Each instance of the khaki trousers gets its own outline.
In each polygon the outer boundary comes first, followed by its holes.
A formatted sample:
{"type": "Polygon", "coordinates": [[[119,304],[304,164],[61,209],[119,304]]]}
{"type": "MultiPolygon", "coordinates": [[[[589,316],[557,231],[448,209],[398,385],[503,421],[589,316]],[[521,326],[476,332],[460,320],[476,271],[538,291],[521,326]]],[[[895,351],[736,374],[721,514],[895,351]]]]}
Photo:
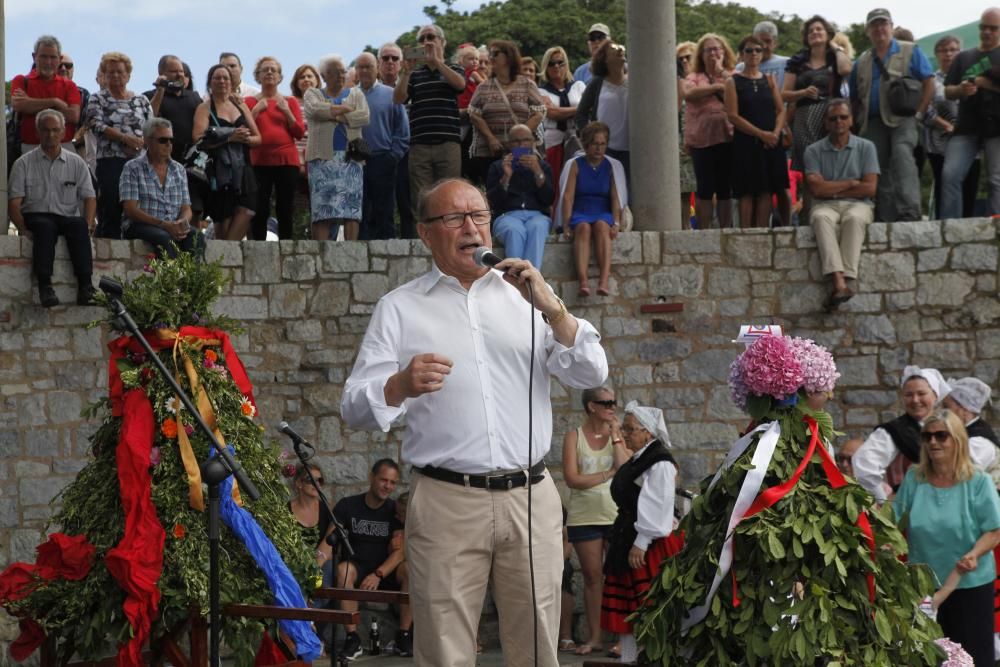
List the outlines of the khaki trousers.
{"type": "Polygon", "coordinates": [[[446,142],[439,144],[432,145],[424,144],[414,144],[410,145],[408,163],[413,219],[419,223],[418,208],[420,193],[438,181],[444,178],[457,178],[461,176],[461,150],[459,142],[446,142]]]}
{"type": "MultiPolygon", "coordinates": [[[[527,488],[502,491],[468,488],[415,473],[412,480],[406,527],[406,556],[411,575],[410,592],[414,623],[414,654],[416,667],[473,667],[476,663],[475,640],[488,582],[498,610],[505,665],[509,667],[528,667],[533,664],[534,617],[528,559],[527,488]]],[[[532,511],[533,555],[538,625],[538,664],[542,667],[558,667],[557,648],[562,570],[562,515],[560,497],[549,474],[532,488],[532,511]]]]}
{"type": "Polygon", "coordinates": [[[846,277],[857,278],[861,250],[864,240],[866,227],[873,219],[873,206],[864,202],[842,200],[824,200],[814,199],[811,210],[810,222],[815,234],[820,255],[824,275],[842,271],[846,277]]]}

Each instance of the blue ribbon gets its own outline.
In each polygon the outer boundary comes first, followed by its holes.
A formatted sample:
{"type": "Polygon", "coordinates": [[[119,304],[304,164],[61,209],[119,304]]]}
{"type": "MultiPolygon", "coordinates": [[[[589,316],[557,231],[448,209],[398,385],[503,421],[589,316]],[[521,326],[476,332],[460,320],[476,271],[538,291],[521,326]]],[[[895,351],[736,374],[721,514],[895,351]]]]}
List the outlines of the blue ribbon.
{"type": "MultiPolygon", "coordinates": [[[[222,520],[243,543],[263,574],[278,606],[303,608],[307,606],[300,587],[271,541],[248,511],[238,506],[232,498],[233,477],[229,475],[220,486],[220,511],[222,520]]],[[[312,662],[321,655],[322,644],[307,620],[279,619],[279,626],[294,641],[297,653],[304,662],[312,662]]],[[[211,447],[210,456],[216,456],[215,449],[211,447]]],[[[229,452],[235,455],[232,446],[228,446],[229,452]]]]}

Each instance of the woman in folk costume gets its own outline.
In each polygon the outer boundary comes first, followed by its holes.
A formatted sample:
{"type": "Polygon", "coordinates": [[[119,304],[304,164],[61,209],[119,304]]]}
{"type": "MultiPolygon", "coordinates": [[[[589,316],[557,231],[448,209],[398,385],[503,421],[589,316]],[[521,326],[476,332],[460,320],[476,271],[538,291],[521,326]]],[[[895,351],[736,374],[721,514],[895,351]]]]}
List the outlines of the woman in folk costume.
{"type": "Polygon", "coordinates": [[[632,454],[631,458],[619,467],[611,483],[611,494],[618,507],[618,515],[612,528],[605,566],[605,581],[602,604],[601,625],[605,630],[621,634],[622,662],[634,662],[638,652],[631,625],[626,620],[639,606],[664,558],[678,553],[683,545],[683,535],[674,532],[674,505],[677,471],[675,460],[668,450],[670,442],[662,411],[657,408],[640,406],[635,400],[625,405],[622,431],[626,447],[632,454]]]}
{"type": "MultiPolygon", "coordinates": [[[[910,465],[919,461],[921,423],[950,392],[951,388],[937,369],[906,366],[901,377],[901,395],[903,399],[905,412],[900,416],[877,427],[855,454],[852,460],[858,483],[873,494],[877,502],[882,503],[897,489],[910,465]]],[[[977,444],[970,443],[970,452],[973,463],[979,469],[987,469],[996,458],[996,448],[991,445],[987,447],[979,443],[977,438],[977,444]]]]}

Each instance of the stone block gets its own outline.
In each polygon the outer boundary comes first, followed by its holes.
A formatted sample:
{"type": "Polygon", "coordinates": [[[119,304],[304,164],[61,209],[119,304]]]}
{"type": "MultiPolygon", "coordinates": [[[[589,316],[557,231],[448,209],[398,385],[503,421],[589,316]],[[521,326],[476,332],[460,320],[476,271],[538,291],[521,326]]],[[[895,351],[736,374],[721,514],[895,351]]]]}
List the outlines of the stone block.
{"type": "Polygon", "coordinates": [[[236,242],[216,240],[207,241],[205,252],[205,257],[206,261],[211,262],[218,261],[224,267],[242,267],[244,264],[242,244],[236,242]]]}
{"type": "Polygon", "coordinates": [[[382,273],[386,271],[389,265],[388,260],[384,257],[372,257],[371,260],[371,271],[377,273],[382,273]]]}
{"type": "MultiPolygon", "coordinates": [[[[637,351],[639,359],[646,362],[658,362],[668,359],[686,358],[691,352],[691,342],[682,338],[672,337],[664,337],[657,339],[639,341],[637,351]]],[[[636,343],[630,341],[612,340],[612,350],[622,346],[622,358],[628,358],[635,350],[636,343]]]]}
{"type": "Polygon", "coordinates": [[[648,332],[648,325],[644,320],[635,318],[604,317],[601,323],[600,330],[604,336],[641,336],[648,332]]]}
{"type": "Polygon", "coordinates": [[[243,243],[244,262],[243,267],[244,281],[248,283],[281,283],[281,268],[280,247],[277,243],[248,241],[243,243]]]}
{"type": "Polygon", "coordinates": [[[21,528],[10,531],[9,552],[11,562],[18,561],[34,562],[37,555],[35,550],[38,545],[46,541],[46,536],[44,532],[41,528],[21,528]]]}
{"type": "Polygon", "coordinates": [[[936,248],[920,251],[918,254],[917,271],[922,272],[935,271],[942,268],[946,265],[950,249],[946,247],[944,248],[936,248]]]}
{"type": "Polygon", "coordinates": [[[892,292],[885,294],[885,301],[887,310],[892,311],[901,311],[910,309],[916,304],[916,291],[907,291],[905,292],[892,292]]]}
{"type": "Polygon", "coordinates": [[[666,232],[662,234],[663,246],[663,255],[669,255],[718,254],[722,253],[721,230],[700,230],[694,231],[686,230],[680,231],[666,232]]]}
{"type": "Polygon", "coordinates": [[[47,393],[48,412],[49,416],[49,422],[53,424],[62,424],[76,422],[81,419],[80,413],[82,406],[80,395],[74,392],[64,391],[53,391],[47,393]]]}
{"type": "Polygon", "coordinates": [[[715,422],[707,422],[703,423],[671,423],[668,428],[670,433],[672,444],[676,447],[683,449],[711,447],[726,450],[739,436],[738,429],[734,425],[715,422]]]}
{"type": "Polygon", "coordinates": [[[756,234],[743,229],[740,233],[726,234],[726,260],[730,265],[748,267],[767,267],[772,265],[772,248],[773,244],[768,230],[763,230],[764,234],[756,234]]]}
{"type": "Polygon", "coordinates": [[[303,317],[306,311],[306,297],[307,293],[305,287],[297,284],[283,284],[279,285],[272,285],[269,290],[269,311],[271,319],[298,319],[303,317]]]}
{"type": "Polygon", "coordinates": [[[845,424],[849,427],[868,427],[869,429],[876,426],[880,423],[877,411],[868,409],[855,409],[846,411],[845,420],[845,424]]]}
{"type": "Polygon", "coordinates": [[[25,301],[32,302],[32,297],[37,298],[37,294],[33,294],[32,285],[32,278],[30,261],[26,259],[9,259],[0,264],[0,297],[8,297],[17,301],[25,301]]]}
{"type": "Polygon", "coordinates": [[[977,358],[1000,358],[1000,328],[984,329],[975,332],[977,358]]]}
{"type": "Polygon", "coordinates": [[[746,314],[750,305],[750,299],[744,298],[738,298],[736,299],[726,299],[718,301],[719,311],[719,315],[726,317],[739,317],[746,314]]]}
{"type": "Polygon", "coordinates": [[[896,341],[896,333],[892,323],[888,316],[883,314],[876,316],[858,316],[855,320],[855,328],[854,337],[856,342],[863,343],[881,343],[894,344],[896,341]]]}
{"type": "Polygon", "coordinates": [[[319,436],[316,444],[318,452],[321,454],[343,451],[343,443],[341,437],[342,428],[340,418],[331,416],[319,418],[319,436]]]}
{"type": "Polygon", "coordinates": [[[780,306],[777,312],[783,314],[800,314],[821,312],[827,296],[825,287],[817,283],[794,283],[779,286],[778,291],[780,306]]]}
{"type": "Polygon", "coordinates": [[[913,221],[902,223],[896,223],[890,226],[890,245],[894,250],[914,248],[932,248],[941,246],[941,221],[913,221]]]}
{"type": "Polygon", "coordinates": [[[14,470],[16,478],[39,477],[48,477],[52,472],[51,465],[39,461],[29,460],[19,460],[14,462],[14,470]]]}
{"type": "Polygon", "coordinates": [[[650,289],[652,293],[670,298],[679,296],[684,297],[696,297],[700,295],[704,280],[704,268],[696,265],[683,265],[661,269],[649,275],[650,289]]]}
{"type": "Polygon", "coordinates": [[[908,343],[922,339],[923,335],[920,313],[908,312],[902,313],[894,317],[895,328],[897,341],[900,343],[908,343]]]}
{"type": "Polygon", "coordinates": [[[620,234],[612,244],[612,266],[619,266],[631,264],[641,264],[643,257],[642,249],[641,234],[633,232],[620,234]]]}
{"type": "Polygon", "coordinates": [[[861,258],[860,277],[861,291],[867,292],[882,291],[886,292],[910,290],[916,288],[915,266],[914,257],[909,253],[900,253],[886,252],[873,255],[869,253],[862,253],[861,258]]]}
{"type": "Polygon", "coordinates": [[[801,225],[794,231],[795,243],[795,247],[802,249],[815,248],[817,247],[815,235],[810,225],[801,225]]]}
{"type": "Polygon", "coordinates": [[[263,320],[268,318],[268,302],[264,298],[245,296],[222,296],[213,304],[213,309],[216,314],[230,317],[237,320],[263,320]]]}
{"type": "Polygon", "coordinates": [[[992,272],[998,270],[998,249],[996,244],[963,244],[955,247],[952,254],[951,263],[951,268],[958,271],[988,271],[992,272]]]}
{"type": "Polygon", "coordinates": [[[295,342],[318,341],[323,339],[323,328],[322,323],[316,320],[302,319],[298,321],[286,324],[286,336],[289,341],[295,342]]]}
{"type": "Polygon", "coordinates": [[[993,293],[997,293],[997,276],[993,274],[976,275],[976,290],[984,292],[993,293]]]}
{"type": "Polygon", "coordinates": [[[653,401],[654,405],[666,408],[674,408],[702,406],[705,404],[705,391],[701,389],[690,387],[685,388],[655,388],[653,401]]]}
{"type": "Polygon", "coordinates": [[[882,302],[882,295],[879,293],[858,293],[850,300],[840,306],[839,311],[845,313],[878,313],[883,311],[882,302]]]}
{"type": "Polygon", "coordinates": [[[653,382],[652,373],[652,367],[647,364],[642,365],[631,365],[624,368],[622,387],[631,387],[651,384],[653,382]]]}
{"type": "Polygon", "coordinates": [[[291,255],[284,257],[282,264],[282,278],[286,280],[295,281],[310,281],[315,279],[317,275],[317,257],[306,255],[291,255]]]}
{"type": "Polygon", "coordinates": [[[918,286],[916,296],[916,302],[920,305],[943,306],[960,306],[974,289],[975,280],[972,276],[962,273],[936,273],[918,275],[918,286]]]}
{"type": "Polygon", "coordinates": [[[707,269],[707,290],[709,295],[718,296],[745,297],[750,284],[750,274],[748,270],[742,269],[712,267],[707,269]]]}
{"type": "Polygon", "coordinates": [[[730,364],[737,353],[731,349],[714,349],[691,354],[682,361],[681,370],[681,376],[685,382],[696,383],[712,383],[716,382],[727,383],[730,364]]]}
{"type": "Polygon", "coordinates": [[[889,228],[896,223],[875,223],[869,225],[867,228],[867,242],[869,245],[874,244],[883,244],[888,243],[889,228]]]}
{"type": "Polygon", "coordinates": [[[964,368],[971,365],[971,360],[969,356],[969,345],[963,341],[918,341],[913,344],[913,360],[921,366],[943,369],[951,369],[964,368]]]}
{"type": "Polygon", "coordinates": [[[341,243],[329,242],[323,242],[321,250],[321,271],[325,273],[352,273],[369,271],[367,242],[345,242],[341,243]]]}
{"type": "Polygon", "coordinates": [[[390,289],[400,286],[426,273],[431,268],[431,260],[425,257],[403,257],[392,259],[388,266],[388,285],[390,289]]]}
{"type": "Polygon", "coordinates": [[[775,250],[774,261],[774,268],[779,269],[797,269],[808,266],[810,254],[808,250],[791,248],[780,248],[775,250]]]}
{"type": "Polygon", "coordinates": [[[997,223],[989,218],[982,218],[978,219],[961,219],[945,220],[944,225],[944,238],[946,242],[953,244],[983,241],[993,241],[997,236],[997,223]]]}
{"type": "Polygon", "coordinates": [[[320,414],[339,413],[339,409],[341,397],[341,388],[333,385],[324,383],[303,388],[303,397],[307,405],[316,413],[320,414]]]}
{"type": "Polygon", "coordinates": [[[18,480],[18,497],[21,505],[29,506],[34,505],[48,505],[53,498],[68,484],[72,481],[73,477],[49,475],[43,484],[36,477],[18,480]]]}
{"type": "Polygon", "coordinates": [[[893,405],[896,401],[897,397],[896,391],[892,390],[850,390],[843,392],[843,403],[849,406],[885,407],[893,405]]]}
{"type": "Polygon", "coordinates": [[[351,276],[350,280],[355,301],[363,303],[372,304],[376,303],[381,297],[389,291],[389,284],[386,275],[358,273],[351,276]]]}
{"type": "Polygon", "coordinates": [[[668,241],[664,237],[666,233],[652,232],[643,232],[641,241],[642,245],[643,259],[643,264],[656,265],[661,263],[661,246],[668,241]]]}
{"type": "Polygon", "coordinates": [[[838,356],[836,360],[837,368],[841,375],[837,383],[839,387],[854,386],[865,387],[878,385],[878,375],[877,370],[878,360],[876,355],[863,355],[861,356],[838,356]]]}
{"type": "Polygon", "coordinates": [[[350,287],[347,281],[322,281],[311,290],[308,313],[311,317],[326,318],[342,316],[348,313],[350,302],[350,287]]]}
{"type": "Polygon", "coordinates": [[[74,358],[79,360],[90,359],[104,359],[106,350],[102,342],[102,330],[99,328],[91,329],[76,329],[72,330],[72,349],[74,358]]]}
{"type": "Polygon", "coordinates": [[[45,412],[45,405],[46,401],[42,393],[16,396],[18,420],[18,425],[22,427],[29,427],[42,426],[46,424],[48,420],[45,412]]]}

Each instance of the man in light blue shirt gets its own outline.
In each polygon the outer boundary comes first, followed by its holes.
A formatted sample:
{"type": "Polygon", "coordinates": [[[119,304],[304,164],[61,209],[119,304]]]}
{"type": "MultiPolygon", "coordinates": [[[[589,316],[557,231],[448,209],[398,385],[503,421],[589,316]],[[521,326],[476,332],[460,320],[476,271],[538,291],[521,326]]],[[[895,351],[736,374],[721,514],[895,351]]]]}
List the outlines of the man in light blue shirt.
{"type": "Polygon", "coordinates": [[[396,238],[393,220],[394,191],[398,164],[409,148],[410,131],[408,118],[404,105],[393,103],[393,88],[376,81],[377,61],[373,54],[365,52],[356,58],[355,67],[360,87],[366,98],[370,115],[370,122],[361,132],[371,151],[371,157],[366,162],[364,169],[363,214],[359,235],[360,240],[396,238]]]}
{"type": "MultiPolygon", "coordinates": [[[[587,41],[591,59],[603,43],[611,37],[609,27],[602,23],[595,23],[589,28],[587,41]]],[[[575,69],[573,73],[574,79],[584,82],[585,84],[589,83],[592,77],[591,66],[591,60],[587,60],[575,69]]]]}
{"type": "MultiPolygon", "coordinates": [[[[777,25],[770,21],[761,21],[753,28],[753,34],[761,43],[764,50],[759,68],[762,74],[774,76],[779,92],[783,87],[785,68],[788,57],[775,54],[779,42],[777,25]]],[[[737,72],[742,72],[745,64],[739,63],[736,68],[737,72]]]]}

